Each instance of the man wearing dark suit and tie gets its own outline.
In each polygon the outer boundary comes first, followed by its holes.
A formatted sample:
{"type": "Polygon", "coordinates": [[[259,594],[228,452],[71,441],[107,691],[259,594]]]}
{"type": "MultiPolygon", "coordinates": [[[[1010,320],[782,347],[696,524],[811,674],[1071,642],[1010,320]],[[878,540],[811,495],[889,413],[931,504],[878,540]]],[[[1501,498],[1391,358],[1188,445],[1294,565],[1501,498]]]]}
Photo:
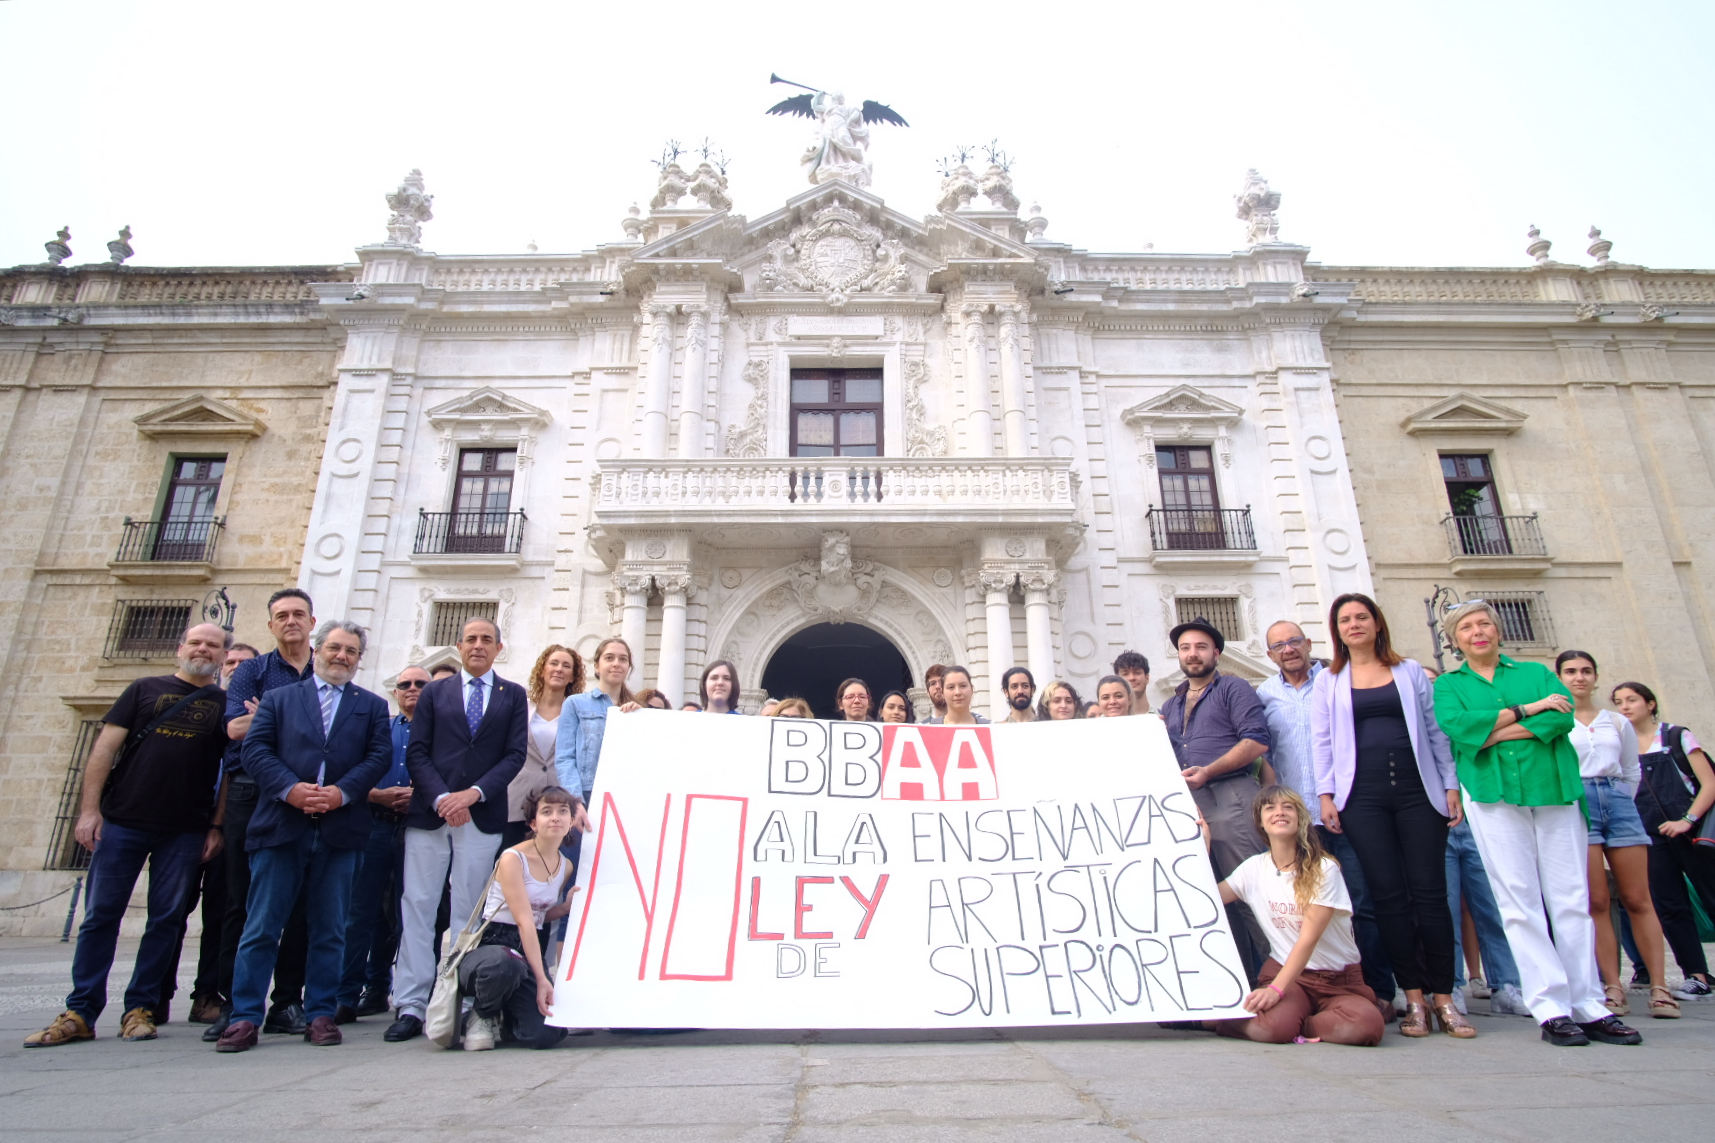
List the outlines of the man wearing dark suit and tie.
{"type": "Polygon", "coordinates": [[[356,861],[370,831],[366,795],[390,764],[389,709],[384,699],[349,682],[366,645],[366,630],[351,621],[327,621],[314,635],[313,678],[265,692],[244,737],[240,763],[256,782],[260,796],[246,838],[251,873],[246,920],[235,961],[231,1020],[215,1047],[225,1054],[255,1047],[282,934],[301,890],[305,898],[308,941],[305,981],[306,1040],[321,1047],[342,1042],[333,1016],[343,964],[344,934],[356,861]]]}
{"type": "Polygon", "coordinates": [[[495,676],[491,665],[503,645],[497,624],[483,618],[466,622],[457,647],[463,667],[459,673],[430,683],[419,700],[405,757],[414,793],[406,821],[402,928],[394,986],[398,1017],[383,1036],[389,1042],[407,1041],[420,1033],[436,970],[433,945],[436,910],[444,887],[449,887],[452,924],[461,926],[470,914],[494,867],[508,813],[507,785],[525,763],[529,708],[524,687],[495,676]]]}

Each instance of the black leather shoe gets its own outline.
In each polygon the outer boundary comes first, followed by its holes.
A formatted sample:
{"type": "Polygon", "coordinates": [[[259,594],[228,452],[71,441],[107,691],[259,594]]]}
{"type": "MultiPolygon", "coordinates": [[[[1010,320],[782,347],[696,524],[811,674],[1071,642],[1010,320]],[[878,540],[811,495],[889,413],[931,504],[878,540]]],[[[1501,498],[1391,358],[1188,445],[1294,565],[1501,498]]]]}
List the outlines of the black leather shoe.
{"type": "Polygon", "coordinates": [[[303,1005],[297,1002],[275,1006],[267,1013],[263,1025],[263,1032],[296,1035],[303,1035],[307,1029],[308,1023],[303,1005]]]}
{"type": "Polygon", "coordinates": [[[381,1014],[387,1012],[390,1007],[389,996],[384,992],[379,993],[369,990],[364,990],[355,1009],[357,1017],[363,1017],[381,1014]]]}
{"type": "Polygon", "coordinates": [[[336,1025],[342,1025],[354,1022],[358,1017],[356,1010],[348,1005],[337,1005],[333,1018],[336,1025]]]}
{"type": "Polygon", "coordinates": [[[1588,1040],[1617,1045],[1638,1045],[1642,1043],[1642,1038],[1639,1032],[1623,1023],[1618,1016],[1610,1015],[1597,1021],[1578,1024],[1588,1040]]]}
{"type": "Polygon", "coordinates": [[[202,1042],[213,1043],[218,1042],[230,1024],[230,1006],[223,1006],[211,1025],[202,1032],[202,1042]]]}
{"type": "Polygon", "coordinates": [[[423,1027],[423,1021],[416,1016],[402,1013],[384,1033],[384,1042],[403,1042],[414,1038],[422,1033],[423,1027]]]}
{"type": "Polygon", "coordinates": [[[1590,1041],[1584,1030],[1567,1016],[1558,1016],[1541,1024],[1541,1039],[1555,1046],[1587,1046],[1590,1041]]]}

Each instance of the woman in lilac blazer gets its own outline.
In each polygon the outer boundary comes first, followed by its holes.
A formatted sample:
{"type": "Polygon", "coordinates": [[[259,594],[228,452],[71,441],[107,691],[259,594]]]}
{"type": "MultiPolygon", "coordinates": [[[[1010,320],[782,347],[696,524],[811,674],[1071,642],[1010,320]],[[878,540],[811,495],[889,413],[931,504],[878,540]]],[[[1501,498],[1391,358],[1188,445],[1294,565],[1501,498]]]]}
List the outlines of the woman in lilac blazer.
{"type": "Polygon", "coordinates": [[[1311,714],[1314,775],[1325,828],[1348,836],[1370,889],[1376,920],[1396,978],[1409,1004],[1398,1031],[1413,1038],[1429,1035],[1431,1014],[1443,1032],[1461,1039],[1477,1035],[1452,1002],[1454,971],[1453,924],[1446,893],[1445,858],[1448,830],[1463,818],[1451,746],[1434,716],[1432,686],[1421,665],[1393,651],[1384,615],[1370,597],[1350,592],[1337,598],[1329,614],[1334,654],[1329,668],[1319,673],[1312,688],[1311,714]]]}

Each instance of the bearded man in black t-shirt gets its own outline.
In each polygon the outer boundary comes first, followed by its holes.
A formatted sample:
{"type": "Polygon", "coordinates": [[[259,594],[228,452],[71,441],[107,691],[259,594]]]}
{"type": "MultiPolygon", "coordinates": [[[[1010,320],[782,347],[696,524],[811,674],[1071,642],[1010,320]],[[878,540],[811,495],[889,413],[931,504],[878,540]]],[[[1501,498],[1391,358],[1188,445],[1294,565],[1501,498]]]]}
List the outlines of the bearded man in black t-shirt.
{"type": "Polygon", "coordinates": [[[107,979],[112,966],[121,921],[145,862],[150,872],[146,926],[124,1001],[120,1038],[130,1041],[156,1038],[153,1019],[166,969],[180,942],[188,889],[199,865],[221,849],[222,840],[213,794],[227,740],[218,672],[232,634],[210,623],[188,628],[177,650],[178,668],[175,674],[134,680],[107,713],[85,770],[81,812],[74,831],[78,842],[92,851],[85,918],[79,931],[66,1010],[47,1027],[24,1040],[27,1048],[94,1039],[93,1028],[107,1000],[107,979]]]}

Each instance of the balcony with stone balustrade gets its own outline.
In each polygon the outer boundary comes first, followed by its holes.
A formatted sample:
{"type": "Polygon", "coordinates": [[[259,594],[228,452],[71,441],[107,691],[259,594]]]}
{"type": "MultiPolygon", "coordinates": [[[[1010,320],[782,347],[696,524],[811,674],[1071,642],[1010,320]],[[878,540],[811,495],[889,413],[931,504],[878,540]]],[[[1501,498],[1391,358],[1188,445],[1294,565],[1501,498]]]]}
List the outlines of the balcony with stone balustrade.
{"type": "Polygon", "coordinates": [[[702,542],[725,547],[798,541],[836,527],[877,543],[919,542],[937,544],[959,542],[959,529],[1001,526],[1074,538],[1079,531],[1078,476],[1068,458],[859,458],[845,457],[754,460],[610,460],[601,462],[595,493],[594,517],[599,531],[721,525],[702,534],[702,542]]]}

